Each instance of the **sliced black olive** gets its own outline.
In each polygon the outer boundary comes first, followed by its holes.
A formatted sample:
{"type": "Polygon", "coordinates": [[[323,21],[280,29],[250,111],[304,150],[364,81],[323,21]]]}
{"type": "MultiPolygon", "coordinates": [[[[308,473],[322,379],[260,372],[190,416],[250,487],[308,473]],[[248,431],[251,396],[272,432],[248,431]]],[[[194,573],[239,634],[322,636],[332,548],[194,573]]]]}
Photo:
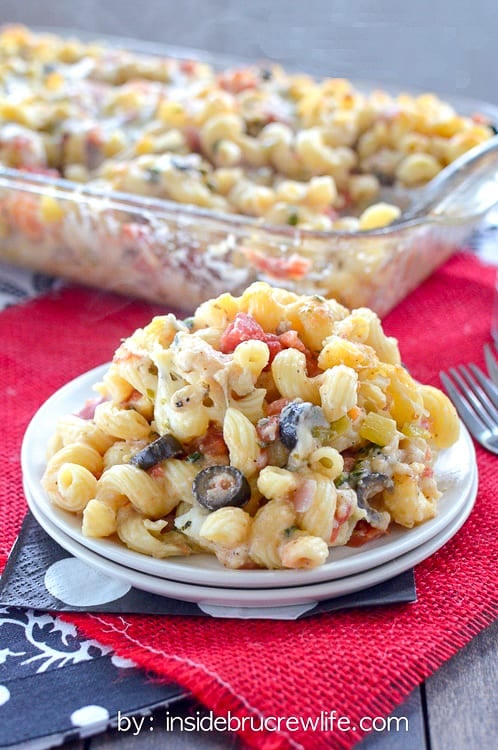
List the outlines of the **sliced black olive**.
{"type": "Polygon", "coordinates": [[[319,427],[330,428],[330,426],[321,408],[309,402],[301,401],[292,401],[281,411],[279,426],[280,440],[291,451],[295,448],[303,432],[304,433],[311,433],[312,428],[319,427]]]}
{"type": "Polygon", "coordinates": [[[167,458],[183,454],[183,448],[179,441],[171,434],[167,434],[160,437],[135,454],[128,462],[142,469],[146,470],[156,465],[167,458]]]}
{"type": "Polygon", "coordinates": [[[228,506],[242,507],[250,498],[251,492],[249,483],[243,473],[234,467],[223,465],[214,465],[206,468],[197,474],[193,482],[193,492],[199,504],[211,511],[228,506]]]}
{"type": "Polygon", "coordinates": [[[362,475],[357,481],[356,488],[358,507],[366,511],[366,519],[371,526],[385,531],[389,525],[390,517],[388,513],[375,510],[369,503],[370,499],[384,490],[393,487],[393,482],[387,475],[380,473],[374,472],[362,475]]]}

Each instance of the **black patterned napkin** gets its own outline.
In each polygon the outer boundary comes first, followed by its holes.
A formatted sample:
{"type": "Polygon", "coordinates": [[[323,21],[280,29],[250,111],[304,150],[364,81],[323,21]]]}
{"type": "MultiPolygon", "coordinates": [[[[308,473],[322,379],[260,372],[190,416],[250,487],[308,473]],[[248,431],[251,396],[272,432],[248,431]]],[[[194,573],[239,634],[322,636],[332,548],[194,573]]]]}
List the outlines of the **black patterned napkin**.
{"type": "MultiPolygon", "coordinates": [[[[195,604],[164,597],[132,588],[121,582],[98,573],[81,561],[73,557],[48,536],[30,513],[25,518],[18,540],[14,546],[0,583],[0,605],[26,607],[54,612],[87,611],[107,613],[182,615],[193,616],[209,616],[210,608],[202,610],[195,604]],[[87,584],[91,576],[92,582],[91,588],[87,584]],[[71,587],[66,586],[71,578],[71,587]]],[[[411,602],[417,600],[413,572],[409,570],[395,578],[359,592],[323,601],[309,608],[305,605],[287,620],[349,608],[411,602]]]]}
{"type": "MultiPolygon", "coordinates": [[[[72,587],[71,603],[62,601],[53,594],[58,565],[65,572],[72,564],[83,565],[49,537],[29,513],[25,520],[0,582],[0,747],[9,750],[45,750],[77,737],[87,737],[103,732],[110,726],[115,726],[120,716],[134,716],[138,722],[157,706],[167,706],[185,697],[185,691],[176,684],[157,684],[131,662],[118,657],[110,649],[79,635],[73,625],[57,618],[57,612],[86,611],[111,613],[209,616],[195,605],[124,587],[120,582],[104,581],[99,588],[100,604],[76,603],[89,591],[85,585],[72,587]],[[37,696],[29,705],[29,720],[25,720],[27,695],[37,696]]],[[[306,616],[348,608],[412,602],[417,600],[412,570],[362,592],[322,602],[300,616],[306,616]]],[[[96,574],[88,567],[87,575],[96,574]]]]}
{"type": "Polygon", "coordinates": [[[59,745],[73,738],[86,737],[105,731],[108,726],[115,725],[119,714],[143,715],[157,706],[167,705],[184,697],[186,692],[176,684],[160,684],[150,679],[130,661],[119,658],[109,648],[79,636],[74,626],[51,615],[27,609],[0,607],[0,747],[8,749],[41,750],[59,745]]]}

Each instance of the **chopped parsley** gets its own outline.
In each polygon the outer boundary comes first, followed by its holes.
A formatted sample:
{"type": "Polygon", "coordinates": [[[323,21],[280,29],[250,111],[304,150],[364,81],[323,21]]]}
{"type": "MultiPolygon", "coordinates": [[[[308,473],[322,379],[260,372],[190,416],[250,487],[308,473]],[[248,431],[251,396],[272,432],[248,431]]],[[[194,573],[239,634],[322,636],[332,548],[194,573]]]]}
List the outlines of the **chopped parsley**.
{"type": "Polygon", "coordinates": [[[161,172],[158,168],[154,167],[149,167],[146,171],[147,175],[147,179],[149,183],[153,184],[157,184],[160,182],[161,172]]]}
{"type": "Polygon", "coordinates": [[[204,456],[200,451],[196,451],[192,453],[187,457],[186,461],[192,463],[196,462],[204,458],[204,456]]]}
{"type": "Polygon", "coordinates": [[[299,217],[297,212],[293,212],[288,216],[287,223],[289,225],[294,226],[298,225],[299,217]]]}
{"type": "Polygon", "coordinates": [[[334,480],[336,487],[339,487],[345,484],[349,484],[349,473],[347,472],[343,472],[334,480]]]}
{"type": "Polygon", "coordinates": [[[222,143],[225,139],[221,138],[215,141],[212,146],[212,152],[215,156],[222,143]]]}
{"type": "Polygon", "coordinates": [[[283,533],[286,538],[290,538],[293,534],[294,532],[298,530],[298,528],[295,524],[284,529],[283,533]]]}

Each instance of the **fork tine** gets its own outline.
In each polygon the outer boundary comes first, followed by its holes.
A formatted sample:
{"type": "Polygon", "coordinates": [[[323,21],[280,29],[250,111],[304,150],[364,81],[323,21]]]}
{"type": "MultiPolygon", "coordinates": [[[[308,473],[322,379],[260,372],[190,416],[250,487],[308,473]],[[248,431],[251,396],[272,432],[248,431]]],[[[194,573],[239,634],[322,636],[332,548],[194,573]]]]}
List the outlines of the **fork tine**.
{"type": "Polygon", "coordinates": [[[498,387],[496,387],[490,379],[485,376],[481,369],[474,364],[470,362],[469,366],[475,376],[476,377],[492,403],[498,410],[498,387]]]}
{"type": "Polygon", "coordinates": [[[462,419],[468,428],[474,435],[477,433],[481,433],[487,429],[486,425],[478,418],[463,395],[455,388],[451,380],[444,372],[440,372],[440,378],[447,392],[458,411],[462,419]]]}
{"type": "Polygon", "coordinates": [[[498,385],[498,364],[492,352],[490,345],[486,344],[484,347],[484,351],[486,362],[487,367],[490,377],[494,383],[498,385]]]}
{"type": "Polygon", "coordinates": [[[461,365],[459,369],[463,374],[472,388],[474,393],[484,408],[487,414],[492,420],[495,427],[498,425],[498,410],[489,398],[487,394],[469,371],[465,365],[461,365]]]}
{"type": "MultiPolygon", "coordinates": [[[[464,392],[467,399],[480,419],[486,426],[489,430],[493,430],[496,426],[496,422],[491,418],[476,394],[472,389],[473,388],[472,384],[468,385],[457,370],[451,367],[450,373],[464,392]]],[[[462,372],[465,367],[461,366],[462,372]]]]}

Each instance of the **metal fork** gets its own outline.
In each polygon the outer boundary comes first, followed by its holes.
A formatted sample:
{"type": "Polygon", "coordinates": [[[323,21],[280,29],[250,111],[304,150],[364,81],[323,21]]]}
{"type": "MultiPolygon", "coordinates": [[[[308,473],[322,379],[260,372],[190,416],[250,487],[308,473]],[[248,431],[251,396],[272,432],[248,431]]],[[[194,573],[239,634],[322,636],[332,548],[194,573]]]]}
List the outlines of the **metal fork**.
{"type": "Polygon", "coordinates": [[[463,421],[477,441],[490,452],[498,455],[498,365],[491,350],[488,346],[484,348],[489,374],[493,379],[488,378],[476,364],[462,365],[450,369],[448,374],[441,372],[440,377],[445,388],[463,421]]]}
{"type": "MultiPolygon", "coordinates": [[[[496,359],[492,352],[491,346],[487,343],[484,347],[484,353],[487,367],[489,375],[494,384],[498,386],[498,364],[496,359]]],[[[498,346],[495,342],[495,348],[498,346]]]]}

